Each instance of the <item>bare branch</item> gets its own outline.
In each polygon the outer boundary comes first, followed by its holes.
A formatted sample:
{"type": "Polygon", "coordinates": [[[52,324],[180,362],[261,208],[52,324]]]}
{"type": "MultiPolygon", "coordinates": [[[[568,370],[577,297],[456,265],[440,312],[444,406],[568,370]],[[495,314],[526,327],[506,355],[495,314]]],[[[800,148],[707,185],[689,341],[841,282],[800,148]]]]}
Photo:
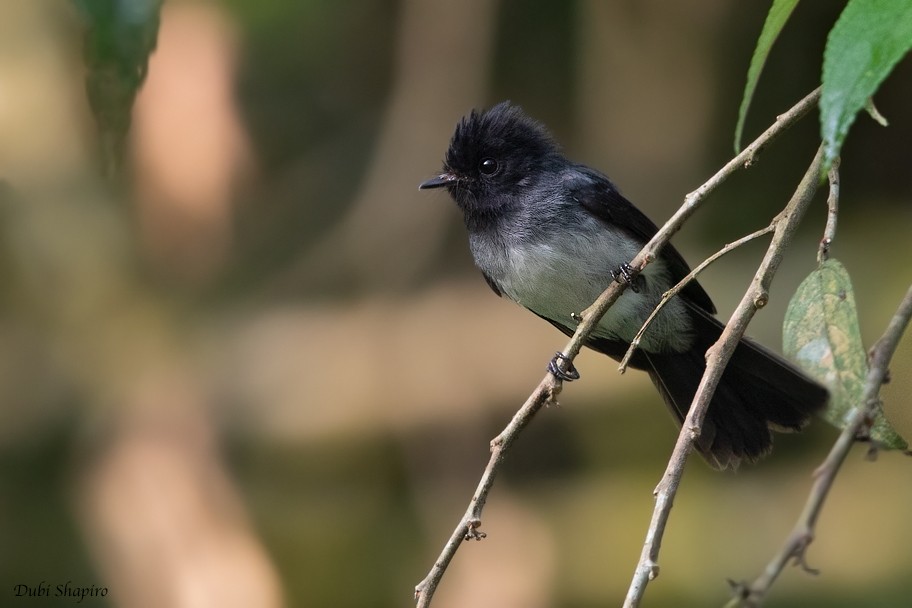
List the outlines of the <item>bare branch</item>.
{"type": "Polygon", "coordinates": [[[777,221],[775,219],[771,224],[764,228],[754,232],[726,245],[696,267],[676,285],[664,293],[660,301],[646,320],[634,338],[619,365],[619,370],[621,374],[625,372],[630,359],[638,346],[642,337],[651,323],[665,305],[675,296],[702,271],[721,257],[748,242],[771,232],[775,229],[777,221]]]}
{"type": "Polygon", "coordinates": [[[900,339],[912,317],[912,287],[911,285],[884,333],[871,350],[869,371],[866,377],[862,397],[848,424],[837,439],[823,463],[814,471],[814,482],[804,508],[793,529],[780,550],[767,565],[763,573],[749,585],[743,583],[734,585],[736,595],[726,606],[758,607],[762,604],[769,590],[788,563],[792,561],[806,571],[815,572],[807,566],[805,556],[807,548],[814,539],[816,523],[837,474],[856,438],[863,435],[870,427],[874,413],[879,404],[878,394],[887,374],[887,369],[900,339]]]}
{"type": "Polygon", "coordinates": [[[696,210],[701,202],[740,168],[750,167],[757,159],[761,151],[778,136],[801,118],[816,105],[819,100],[821,88],[817,88],[785,113],[776,117],[776,122],[702,185],[695,190],[686,195],[684,203],[666,223],[629,265],[640,272],[647,262],[654,260],[658,252],[696,210]]]}
{"type": "Polygon", "coordinates": [[[823,237],[820,242],[817,259],[819,264],[823,262],[828,258],[829,250],[835,237],[837,222],[840,187],[839,168],[841,159],[838,156],[833,162],[828,173],[829,189],[829,193],[827,201],[828,209],[827,221],[823,237]]]}
{"type": "MultiPolygon", "coordinates": [[[[549,372],[514,416],[509,425],[491,443],[491,456],[468,508],[427,575],[415,588],[415,597],[418,608],[430,607],[435,590],[454,555],[464,540],[484,538],[484,533],[479,532],[482,510],[497,472],[509,448],[520,432],[543,405],[554,399],[561,389],[563,383],[549,372]]],[[[629,264],[636,274],[652,261],[671,237],[696,210],[705,198],[737,170],[748,167],[755,161],[760,151],[814,107],[819,100],[820,92],[819,87],[785,113],[777,117],[776,122],[700,187],[686,196],[684,203],[629,264]]],[[[565,365],[570,366],[591,332],[608,309],[620,296],[627,285],[613,281],[593,304],[579,315],[575,315],[580,321],[576,331],[563,351],[565,365]]]]}
{"type": "Polygon", "coordinates": [[[416,586],[415,595],[418,608],[429,607],[436,588],[460,544],[465,540],[481,540],[487,535],[480,531],[481,515],[490,489],[506,452],[522,430],[542,406],[554,399],[561,389],[561,382],[549,373],[529,397],[507,426],[491,443],[491,457],[484,471],[467,510],[447,542],[441,554],[425,578],[416,586]]]}
{"type": "Polygon", "coordinates": [[[767,304],[769,286],[782,258],[784,250],[790,242],[817,189],[822,165],[822,146],[818,151],[787,206],[777,219],[775,232],[766,254],[757,271],[751,284],[718,340],[706,353],[707,366],[682,427],[666,470],[655,491],[656,503],[642,552],[624,603],[624,608],[632,608],[639,605],[648,583],[658,575],[658,559],[661,543],[674,499],[682,477],[686,460],[701,429],[710,401],[726,366],[754,313],[767,304]]]}

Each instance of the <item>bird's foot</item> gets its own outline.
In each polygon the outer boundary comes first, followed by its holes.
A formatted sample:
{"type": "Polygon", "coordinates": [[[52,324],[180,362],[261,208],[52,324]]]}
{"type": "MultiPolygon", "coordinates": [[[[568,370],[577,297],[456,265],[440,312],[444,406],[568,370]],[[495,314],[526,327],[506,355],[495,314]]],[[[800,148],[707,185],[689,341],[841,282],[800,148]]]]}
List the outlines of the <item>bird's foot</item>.
{"type": "Polygon", "coordinates": [[[573,364],[569,357],[562,352],[558,351],[550,361],[547,368],[550,373],[560,380],[567,382],[571,382],[580,378],[580,374],[573,364]],[[565,361],[567,369],[563,369],[561,365],[561,361],[565,361]]]}
{"type": "Polygon", "coordinates": [[[634,272],[633,268],[628,263],[624,263],[619,266],[617,270],[613,271],[612,275],[615,281],[627,284],[630,289],[635,293],[639,293],[642,282],[642,278],[634,272]]]}

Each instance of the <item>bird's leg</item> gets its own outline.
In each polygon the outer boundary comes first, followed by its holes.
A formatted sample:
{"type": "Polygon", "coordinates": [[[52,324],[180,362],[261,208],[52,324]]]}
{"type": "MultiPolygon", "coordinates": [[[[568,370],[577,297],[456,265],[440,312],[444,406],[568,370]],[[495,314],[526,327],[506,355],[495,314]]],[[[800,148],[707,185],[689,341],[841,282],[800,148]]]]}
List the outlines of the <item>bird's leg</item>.
{"type": "Polygon", "coordinates": [[[563,353],[558,351],[550,361],[547,368],[550,373],[560,380],[568,382],[579,379],[580,375],[570,359],[563,353]],[[562,369],[560,361],[566,362],[567,370],[562,369]]]}
{"type": "Polygon", "coordinates": [[[624,263],[619,266],[617,270],[611,272],[615,281],[626,283],[634,293],[639,293],[642,282],[642,278],[637,274],[635,274],[633,268],[628,263],[624,263]]]}

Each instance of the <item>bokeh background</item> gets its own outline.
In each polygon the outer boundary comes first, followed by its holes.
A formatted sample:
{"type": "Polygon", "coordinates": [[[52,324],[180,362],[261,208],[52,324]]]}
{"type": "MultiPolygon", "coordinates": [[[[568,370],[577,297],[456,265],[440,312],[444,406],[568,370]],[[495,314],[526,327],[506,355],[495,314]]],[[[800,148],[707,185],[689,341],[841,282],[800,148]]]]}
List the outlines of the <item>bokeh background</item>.
{"type": "MultiPolygon", "coordinates": [[[[746,69],[769,2],[430,0],[299,1],[3,0],[0,14],[0,605],[59,606],[73,599],[14,596],[15,584],[107,587],[106,598],[85,598],[82,605],[144,607],[262,606],[405,607],[466,506],[488,455],[488,443],[542,377],[547,360],[566,340],[548,325],[492,295],[471,263],[459,214],[444,193],[418,193],[416,185],[438,170],[452,127],[466,111],[509,98],[549,125],[569,156],[605,170],[658,224],[727,159],[746,69]]],[[[587,352],[577,362],[584,379],[564,389],[559,408],[544,409],[515,447],[484,511],[485,542],[463,545],[439,589],[435,606],[584,607],[620,605],[653,507],[652,495],[677,432],[644,374],[618,375],[614,362],[587,352]]],[[[806,434],[779,437],[772,457],[734,473],[716,473],[694,458],[678,496],[647,606],[713,606],[727,600],[727,579],[752,579],[785,539],[836,431],[819,421],[806,434]]],[[[788,569],[772,594],[770,606],[906,606],[912,596],[912,461],[891,452],[869,463],[858,446],[837,480],[807,558],[819,577],[788,569]]],[[[898,66],[875,99],[890,128],[860,116],[844,149],[839,230],[832,252],[852,273],[866,344],[878,338],[911,279],[912,63],[898,66]]],[[[764,224],[783,206],[814,153],[817,127],[811,116],[766,151],[757,166],[732,178],[674,240],[691,263],[764,224]]],[[[747,123],[748,139],[817,85],[825,37],[842,3],[805,3],[799,7],[772,54],[747,123]]],[[[779,349],[783,308],[802,277],[813,268],[826,213],[821,195],[774,283],[771,304],[758,316],[749,333],[779,349]]],[[[722,259],[701,278],[725,317],[739,300],[766,245],[758,242],[722,259]]],[[[912,437],[912,341],[900,343],[884,395],[887,413],[904,434],[912,437]]]]}

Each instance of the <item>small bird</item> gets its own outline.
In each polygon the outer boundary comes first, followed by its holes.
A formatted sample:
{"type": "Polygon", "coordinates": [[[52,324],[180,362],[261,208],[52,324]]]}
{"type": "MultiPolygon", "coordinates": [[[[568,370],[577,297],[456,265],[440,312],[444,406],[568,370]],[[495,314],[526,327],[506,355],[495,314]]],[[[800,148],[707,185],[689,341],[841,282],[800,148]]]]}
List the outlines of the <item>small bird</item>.
{"type": "MultiPolygon", "coordinates": [[[[546,128],[507,101],[483,112],[473,111],[457,124],[440,174],[420,184],[419,189],[445,188],[463,212],[473,258],[491,289],[535,313],[569,336],[574,333],[578,317],[615,279],[630,285],[603,317],[587,341],[588,347],[620,361],[637,332],[666,291],[691,272],[682,255],[670,244],[635,278],[627,264],[657,231],[656,225],[619,193],[613,183],[602,173],[566,159],[546,128]]],[[[742,460],[752,462],[768,453],[772,445],[771,431],[799,431],[828,400],[828,391],[784,359],[747,338],[738,345],[712,399],[696,446],[713,468],[736,468],[742,460]]],[[[691,281],[652,321],[630,361],[630,366],[647,372],[679,425],[683,422],[705,368],[705,352],[719,337],[723,326],[716,318],[713,302],[697,281],[691,281]]],[[[578,376],[572,366],[564,372],[554,359],[548,368],[567,381],[578,376]]]]}

